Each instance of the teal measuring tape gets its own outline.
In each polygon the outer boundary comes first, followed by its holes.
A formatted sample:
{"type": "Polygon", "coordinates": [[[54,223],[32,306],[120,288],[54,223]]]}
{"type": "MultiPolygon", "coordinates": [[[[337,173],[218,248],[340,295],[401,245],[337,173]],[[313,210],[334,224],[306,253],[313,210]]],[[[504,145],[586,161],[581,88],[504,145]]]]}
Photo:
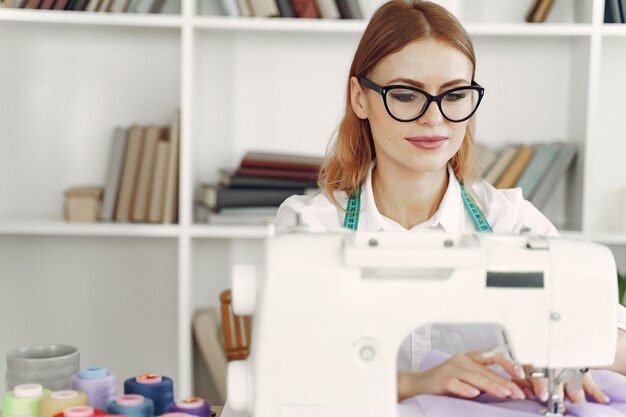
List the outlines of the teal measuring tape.
{"type": "Polygon", "coordinates": [[[463,201],[477,232],[486,232],[490,233],[494,231],[492,229],[477,206],[470,200],[465,191],[464,184],[460,184],[461,194],[463,201]]]}
{"type": "Polygon", "coordinates": [[[360,201],[361,187],[357,188],[357,194],[355,198],[351,196],[348,202],[346,209],[346,215],[344,219],[344,228],[353,230],[357,230],[359,218],[360,205],[360,201]]]}
{"type": "MultiPolygon", "coordinates": [[[[461,190],[461,195],[465,206],[468,212],[477,232],[493,232],[493,231],[480,210],[466,194],[464,184],[460,184],[461,190]]],[[[360,206],[360,200],[361,188],[359,186],[356,197],[350,197],[346,208],[347,212],[344,218],[344,223],[343,227],[352,230],[357,230],[358,226],[360,206]]]]}

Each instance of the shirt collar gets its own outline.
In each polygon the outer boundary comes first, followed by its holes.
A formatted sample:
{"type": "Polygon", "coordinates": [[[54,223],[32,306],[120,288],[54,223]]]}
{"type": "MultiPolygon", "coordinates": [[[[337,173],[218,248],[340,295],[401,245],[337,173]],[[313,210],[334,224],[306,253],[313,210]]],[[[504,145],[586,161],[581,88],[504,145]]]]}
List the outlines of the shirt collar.
{"type": "MultiPolygon", "coordinates": [[[[427,229],[442,229],[448,232],[459,232],[463,223],[464,207],[461,195],[460,185],[454,174],[452,167],[448,164],[448,185],[446,191],[439,207],[435,214],[425,222],[415,226],[410,230],[427,229]]],[[[359,230],[377,231],[399,231],[406,230],[403,226],[381,214],[376,205],[374,198],[372,183],[372,172],[375,165],[375,160],[371,165],[366,179],[361,191],[361,203],[359,219],[359,230]]]]}

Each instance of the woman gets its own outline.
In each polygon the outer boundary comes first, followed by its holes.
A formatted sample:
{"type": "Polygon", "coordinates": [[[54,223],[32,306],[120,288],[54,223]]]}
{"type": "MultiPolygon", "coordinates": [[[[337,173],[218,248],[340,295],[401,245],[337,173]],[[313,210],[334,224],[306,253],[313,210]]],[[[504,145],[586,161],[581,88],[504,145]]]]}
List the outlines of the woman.
{"type": "MultiPolygon", "coordinates": [[[[523,197],[520,189],[497,190],[487,183],[476,179],[473,174],[474,144],[471,127],[472,117],[480,105],[484,90],[474,79],[476,62],[471,39],[457,20],[443,8],[430,2],[392,0],[381,7],[372,17],[357,48],[349,74],[346,110],[335,141],[328,154],[320,174],[321,193],[315,196],[292,196],[282,204],[278,213],[278,229],[294,223],[296,218],[311,231],[326,231],[342,227],[370,231],[415,231],[433,229],[455,232],[521,232],[524,228],[541,235],[557,235],[555,227],[523,197]]],[[[523,369],[502,355],[488,350],[499,344],[497,327],[488,325],[438,325],[419,328],[405,340],[399,352],[398,395],[400,400],[419,394],[437,394],[473,398],[485,391],[499,398],[523,399],[536,396],[543,400],[547,398],[546,383],[525,380],[523,369]],[[455,354],[443,364],[423,372],[416,371],[423,356],[431,348],[455,354]],[[487,366],[496,363],[512,376],[506,379],[487,366]]],[[[586,375],[582,390],[567,392],[570,399],[576,402],[585,400],[585,392],[602,404],[610,401],[586,375]]],[[[623,372],[625,360],[618,355],[614,368],[623,372]]]]}

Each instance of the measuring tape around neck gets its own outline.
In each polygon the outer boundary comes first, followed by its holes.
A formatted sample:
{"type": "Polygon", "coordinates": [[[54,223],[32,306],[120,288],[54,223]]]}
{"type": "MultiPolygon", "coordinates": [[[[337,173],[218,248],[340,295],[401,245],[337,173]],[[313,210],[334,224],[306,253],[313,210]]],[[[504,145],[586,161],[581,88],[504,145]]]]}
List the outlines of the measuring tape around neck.
{"type": "MultiPolygon", "coordinates": [[[[467,195],[465,189],[464,184],[460,184],[461,190],[461,195],[465,206],[468,212],[477,232],[493,232],[493,231],[480,210],[467,195]]],[[[344,218],[344,223],[343,227],[352,230],[357,230],[359,221],[360,203],[361,187],[359,187],[356,196],[351,196],[348,201],[346,209],[346,214],[344,218]]]]}

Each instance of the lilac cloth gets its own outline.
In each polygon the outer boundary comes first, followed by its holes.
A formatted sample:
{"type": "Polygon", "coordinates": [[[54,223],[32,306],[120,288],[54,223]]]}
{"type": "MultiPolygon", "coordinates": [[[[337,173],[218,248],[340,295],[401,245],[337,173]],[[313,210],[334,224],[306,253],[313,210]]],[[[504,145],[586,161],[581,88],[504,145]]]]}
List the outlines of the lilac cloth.
{"type": "MultiPolygon", "coordinates": [[[[398,404],[398,417],[454,417],[458,416],[469,417],[531,417],[544,416],[540,411],[541,405],[537,401],[523,400],[504,400],[498,399],[488,394],[483,394],[474,399],[469,400],[443,396],[421,395],[405,400],[398,404]]],[[[610,398],[611,402],[607,405],[598,404],[592,401],[585,403],[573,404],[566,400],[566,411],[565,416],[580,417],[626,417],[626,377],[611,371],[597,370],[592,370],[592,375],[595,381],[604,393],[610,398]]],[[[431,368],[445,361],[450,355],[436,351],[430,351],[425,355],[419,368],[420,371],[431,368]]]]}

